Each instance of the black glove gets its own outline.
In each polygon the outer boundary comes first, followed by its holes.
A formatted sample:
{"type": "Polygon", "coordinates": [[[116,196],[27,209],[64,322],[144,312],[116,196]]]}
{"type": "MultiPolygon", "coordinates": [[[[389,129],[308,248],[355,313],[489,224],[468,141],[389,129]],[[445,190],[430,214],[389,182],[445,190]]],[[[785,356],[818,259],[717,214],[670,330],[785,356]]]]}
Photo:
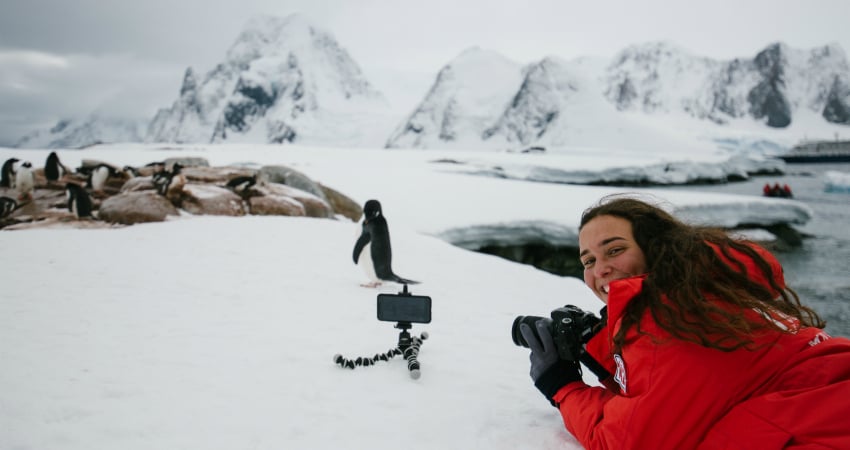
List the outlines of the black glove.
{"type": "Polygon", "coordinates": [[[520,324],[520,332],[531,350],[530,359],[531,365],[530,374],[535,385],[546,398],[556,406],[552,398],[562,387],[571,382],[582,380],[580,366],[578,361],[568,361],[560,358],[549,329],[551,324],[551,319],[542,319],[535,323],[537,334],[526,324],[520,324]]]}

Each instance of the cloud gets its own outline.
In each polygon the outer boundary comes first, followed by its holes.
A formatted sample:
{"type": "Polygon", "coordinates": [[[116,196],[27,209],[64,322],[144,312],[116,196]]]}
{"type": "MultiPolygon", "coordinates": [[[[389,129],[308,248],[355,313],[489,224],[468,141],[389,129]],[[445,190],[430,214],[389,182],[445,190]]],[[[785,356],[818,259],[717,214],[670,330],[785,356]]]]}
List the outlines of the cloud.
{"type": "Polygon", "coordinates": [[[46,68],[50,69],[55,68],[63,68],[68,67],[69,63],[67,58],[57,55],[40,51],[22,50],[0,50],[0,65],[21,66],[28,66],[36,68],[46,68]]]}
{"type": "Polygon", "coordinates": [[[150,119],[158,108],[170,105],[177,97],[185,67],[161,61],[143,59],[127,54],[84,54],[56,55],[44,52],[17,50],[0,52],[0,101],[3,105],[0,114],[0,145],[11,145],[24,135],[34,130],[50,127],[61,119],[80,119],[94,113],[122,118],[150,119]]]}

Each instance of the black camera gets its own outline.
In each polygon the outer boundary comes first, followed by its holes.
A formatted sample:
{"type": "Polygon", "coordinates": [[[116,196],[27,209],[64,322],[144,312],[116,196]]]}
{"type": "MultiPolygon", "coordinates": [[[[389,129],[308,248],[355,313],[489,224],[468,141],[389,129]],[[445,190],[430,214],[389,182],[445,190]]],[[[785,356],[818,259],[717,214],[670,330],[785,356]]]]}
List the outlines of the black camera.
{"type": "Polygon", "coordinates": [[[413,295],[408,293],[401,293],[399,294],[379,294],[377,298],[377,320],[386,321],[408,323],[431,323],[431,298],[426,296],[413,295]]]}
{"type": "MultiPolygon", "coordinates": [[[[602,320],[591,312],[585,311],[573,305],[567,305],[552,311],[550,315],[552,320],[549,329],[560,358],[567,361],[577,361],[582,363],[602,380],[611,374],[606,370],[586,352],[585,345],[595,334],[598,326],[602,320]]],[[[512,332],[512,338],[515,345],[530,348],[521,333],[520,325],[524,323],[530,326],[535,335],[539,339],[535,323],[546,318],[538,316],[519,316],[513,321],[512,332]]]]}

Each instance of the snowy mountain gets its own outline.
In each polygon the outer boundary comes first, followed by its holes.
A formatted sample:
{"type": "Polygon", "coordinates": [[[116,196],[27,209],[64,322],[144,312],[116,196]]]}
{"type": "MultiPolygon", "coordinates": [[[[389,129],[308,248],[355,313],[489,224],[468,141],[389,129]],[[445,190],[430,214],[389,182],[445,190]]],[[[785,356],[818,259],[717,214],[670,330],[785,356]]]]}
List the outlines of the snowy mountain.
{"type": "MultiPolygon", "coordinates": [[[[477,118],[497,117],[481,134],[477,146],[513,149],[530,146],[616,146],[624,142],[644,148],[679,146],[686,149],[694,146],[693,131],[670,126],[669,117],[689,120],[696,129],[745,127],[768,130],[786,128],[798,117],[810,124],[814,115],[825,124],[850,125],[850,68],[842,48],[832,45],[806,51],[792,49],[783,44],[772,44],[751,59],[719,61],[693,55],[667,42],[653,42],[626,48],[608,62],[587,58],[568,61],[555,57],[547,57],[522,69],[523,79],[509,94],[511,99],[504,107],[490,112],[478,111],[477,118]]],[[[442,70],[436,84],[388,142],[388,147],[444,146],[454,144],[454,136],[442,131],[463,127],[464,116],[457,112],[466,110],[457,104],[463,94],[456,91],[449,97],[439,88],[447,71],[453,75],[452,86],[469,86],[491,77],[494,71],[485,69],[460,71],[455,68],[467,55],[461,55],[442,70]],[[448,111],[440,115],[426,114],[434,111],[448,111]]],[[[503,100],[505,92],[493,96],[503,100]]]]}
{"type": "Polygon", "coordinates": [[[142,131],[136,122],[94,115],[82,123],[62,121],[52,129],[31,134],[20,140],[19,147],[78,147],[103,142],[242,143],[296,143],[318,146],[521,150],[535,145],[558,151],[579,147],[639,151],[670,148],[685,153],[724,150],[748,151],[760,147],[779,153],[804,138],[831,138],[850,126],[850,65],[843,50],[836,44],[801,51],[780,43],[770,45],[753,57],[722,61],[694,55],[668,42],[653,42],[630,46],[612,58],[580,58],[568,61],[553,55],[525,65],[488,50],[470,47],[443,67],[424,97],[403,116],[366,78],[356,62],[332,35],[298,14],[286,17],[256,16],[248,22],[227,52],[225,60],[203,75],[191,67],[186,69],[178,97],[169,108],[161,108],[142,131]]]}
{"type": "Polygon", "coordinates": [[[160,110],[152,120],[148,129],[147,140],[154,142],[223,142],[242,141],[268,143],[299,142],[380,145],[390,129],[387,105],[381,93],[371,86],[356,63],[331,35],[312,24],[302,14],[285,17],[258,16],[251,19],[229,49],[225,60],[199,80],[192,67],[186,70],[179,97],[170,108],[160,110]],[[370,130],[382,130],[379,139],[370,130]]]}
{"type": "Polygon", "coordinates": [[[463,52],[441,71],[437,82],[423,102],[388,142],[388,147],[433,147],[491,148],[516,150],[531,146],[558,147],[588,147],[623,148],[626,144],[633,149],[683,148],[692,150],[695,146],[693,137],[681,135],[677,129],[641,121],[642,115],[619,111],[599,94],[604,88],[600,78],[591,75],[604,71],[606,61],[599,58],[582,58],[571,61],[552,56],[524,67],[514,63],[507,64],[502,56],[494,52],[463,52]],[[461,112],[476,110],[475,122],[461,112]],[[462,130],[450,136],[442,130],[462,130]],[[488,98],[490,102],[482,102],[478,98],[488,98]]]}
{"type": "Polygon", "coordinates": [[[806,110],[821,114],[827,122],[850,124],[846,113],[850,104],[846,88],[850,79],[850,68],[843,50],[835,44],[808,50],[797,50],[780,43],[772,44],[748,60],[718,61],[692,55],[668,43],[658,42],[629,47],[620,53],[606,70],[606,98],[615,104],[619,110],[640,110],[647,113],[682,111],[696,118],[707,119],[723,124],[731,120],[748,116],[763,122],[769,127],[780,128],[788,126],[797,111],[806,110]]]}
{"type": "Polygon", "coordinates": [[[69,119],[61,120],[53,127],[48,130],[39,130],[22,137],[15,145],[19,148],[80,148],[106,142],[142,142],[147,121],[142,120],[122,119],[107,117],[95,114],[82,121],[69,119]]]}
{"type": "Polygon", "coordinates": [[[466,50],[440,70],[434,83],[425,98],[391,135],[387,142],[387,148],[402,147],[426,148],[436,146],[475,147],[481,140],[481,135],[498,117],[498,113],[509,104],[512,95],[522,82],[522,65],[495,52],[474,47],[466,50]]]}

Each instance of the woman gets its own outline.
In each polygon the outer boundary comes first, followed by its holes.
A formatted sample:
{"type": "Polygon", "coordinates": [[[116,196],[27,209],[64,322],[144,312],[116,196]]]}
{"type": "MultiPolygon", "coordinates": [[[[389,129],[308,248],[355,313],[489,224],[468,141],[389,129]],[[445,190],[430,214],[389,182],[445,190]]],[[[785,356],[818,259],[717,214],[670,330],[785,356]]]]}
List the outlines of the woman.
{"type": "Polygon", "coordinates": [[[829,337],[822,329],[824,324],[814,311],[800,304],[796,294],[785,285],[781,266],[769,252],[750,242],[733,240],[720,230],[688,226],[656,206],[629,197],[608,198],[582,215],[579,243],[585,283],[606,306],[601,327],[587,345],[587,352],[614,375],[603,387],[592,387],[582,383],[578,364],[559,360],[546,321],[536,322],[537,336],[527,324],[520,328],[532,351],[532,376],[537,387],[559,408],[567,428],[586,448],[641,449],[709,449],[850,448],[850,339],[829,337]]]}

